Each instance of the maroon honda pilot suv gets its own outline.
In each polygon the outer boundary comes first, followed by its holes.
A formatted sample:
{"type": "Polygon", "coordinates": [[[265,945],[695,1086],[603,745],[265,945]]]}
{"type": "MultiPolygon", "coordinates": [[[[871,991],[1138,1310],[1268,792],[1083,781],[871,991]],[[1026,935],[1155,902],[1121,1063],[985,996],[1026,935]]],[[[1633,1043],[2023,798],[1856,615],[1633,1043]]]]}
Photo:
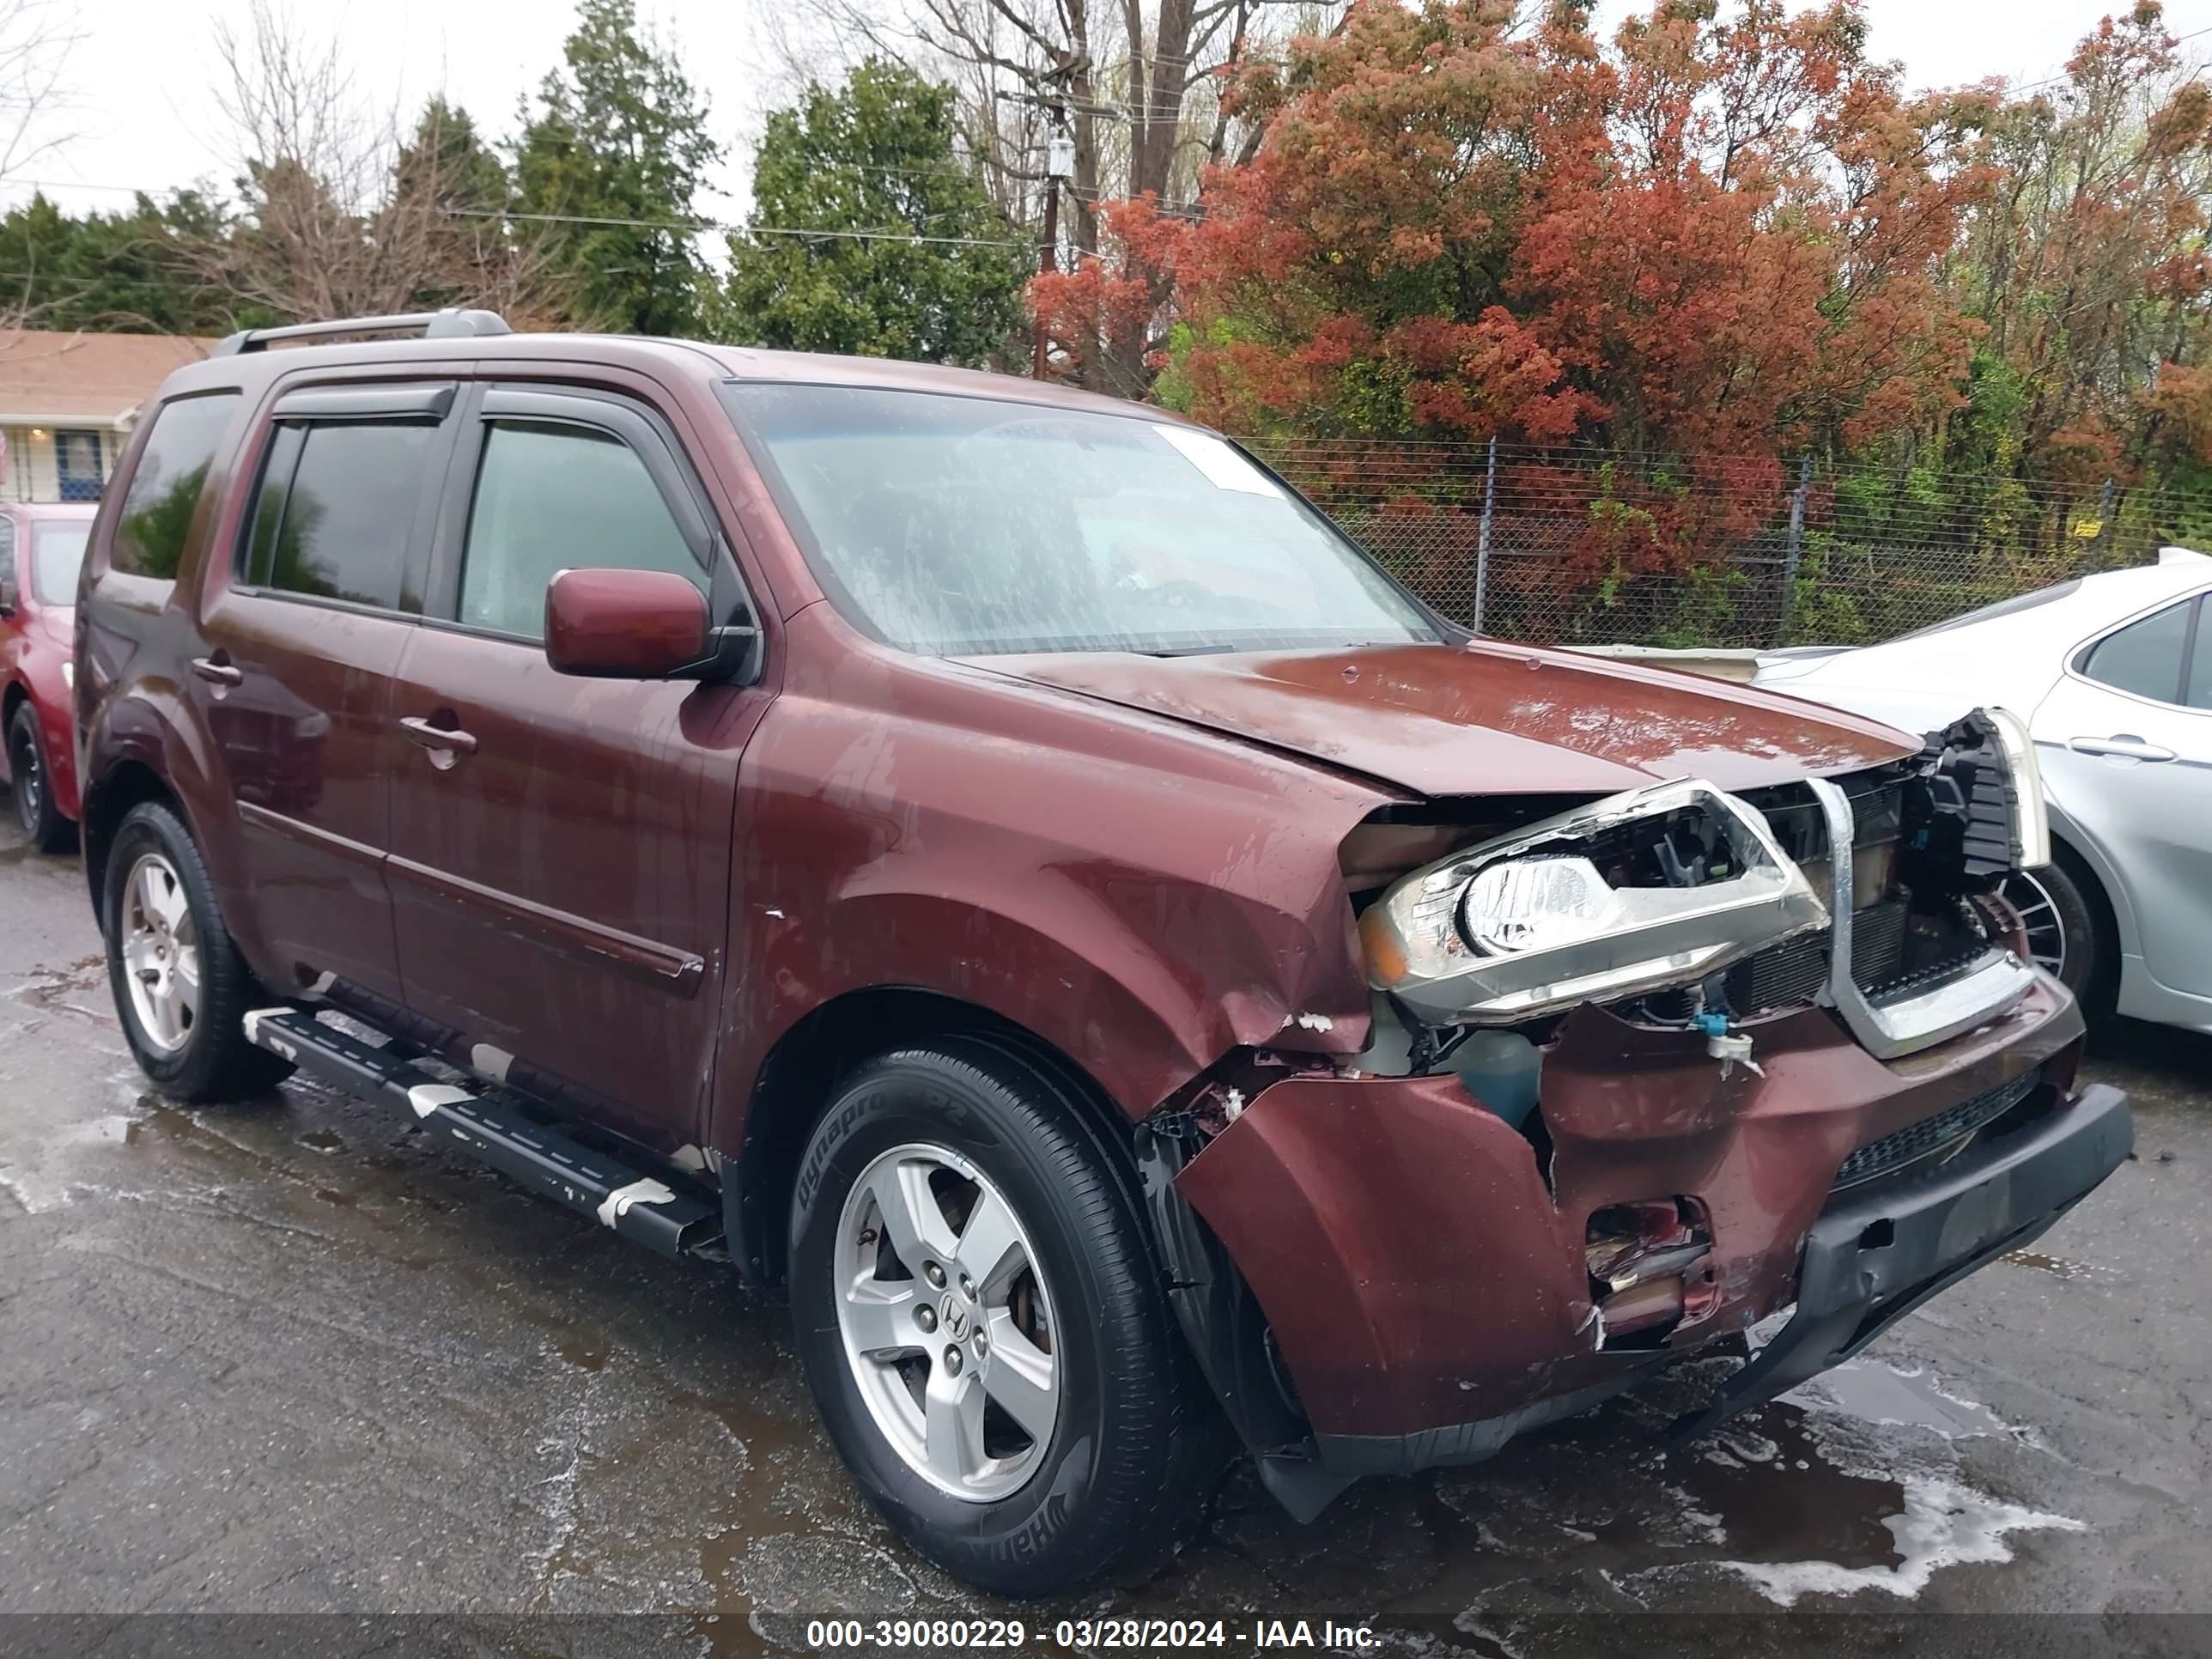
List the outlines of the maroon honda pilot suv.
{"type": "Polygon", "coordinates": [[[253,1094],[295,1068],[401,1114],[424,1134],[640,1243],[788,1287],[799,1354],[836,1445],[896,1529],[956,1574],[1012,1594],[1071,1585],[1176,1534],[1234,1432],[1271,1492],[1303,1519],[1358,1477],[1472,1461],[1700,1350],[1751,1350],[1691,1432],[1832,1366],[1946,1285],[2044,1231],[2128,1154],[2125,1099],[2075,1081],[2082,1020],[2059,983],[2030,965],[2002,878],[2049,856],[2032,749],[2001,709],[1921,738],[1772,695],[1471,636],[1425,608],[1245,451],[1165,411],[980,373],[635,338],[520,336],[481,311],[248,332],[171,377],[141,422],[95,521],[74,673],[87,869],[127,1041],[157,1086],[187,1101],[253,1094]]]}

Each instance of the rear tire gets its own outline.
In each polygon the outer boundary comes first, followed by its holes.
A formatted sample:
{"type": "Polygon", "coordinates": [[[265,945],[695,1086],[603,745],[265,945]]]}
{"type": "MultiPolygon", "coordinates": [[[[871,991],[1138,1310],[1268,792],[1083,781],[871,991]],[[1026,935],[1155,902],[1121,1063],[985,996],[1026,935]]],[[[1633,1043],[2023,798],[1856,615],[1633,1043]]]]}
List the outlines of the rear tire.
{"type": "Polygon", "coordinates": [[[246,1041],[243,1014],[266,1000],[226,929],[210,879],[190,831],[169,805],[144,801],[125,815],[109,847],[101,909],[111,988],[126,1039],[143,1072],[166,1094],[187,1102],[232,1101],[264,1094],[293,1071],[291,1065],[246,1041]]]}
{"type": "Polygon", "coordinates": [[[40,852],[51,854],[66,851],[75,841],[76,825],[61,813],[54,799],[45,748],[35,709],[27,701],[19,705],[9,726],[7,737],[12,792],[17,821],[26,836],[40,852]]]}
{"type": "Polygon", "coordinates": [[[800,1164],[791,1219],[790,1291],[799,1357],[834,1443],[861,1486],[898,1534],[945,1570],[989,1592],[1038,1596],[1090,1582],[1137,1550],[1157,1548],[1194,1521],[1218,1462],[1192,1454],[1207,1442],[1214,1409],[1182,1343],[1135,1204],[1060,1085],[1022,1057],[981,1039],[955,1039],[884,1055],[848,1077],[813,1132],[800,1164]]]}

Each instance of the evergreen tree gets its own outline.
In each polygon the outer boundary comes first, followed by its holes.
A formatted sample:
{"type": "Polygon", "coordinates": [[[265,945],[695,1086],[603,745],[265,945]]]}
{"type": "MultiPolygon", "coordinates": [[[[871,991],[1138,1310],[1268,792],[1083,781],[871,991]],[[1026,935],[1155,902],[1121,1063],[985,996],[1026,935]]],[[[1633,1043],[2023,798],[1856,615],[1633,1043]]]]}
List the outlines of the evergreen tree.
{"type": "Polygon", "coordinates": [[[0,218],[0,311],[29,326],[47,329],[218,334],[265,318],[242,315],[235,302],[200,280],[186,250],[222,240],[233,228],[228,216],[198,191],[182,191],[161,204],[140,192],[128,209],[71,216],[40,193],[0,218]]]}
{"type": "Polygon", "coordinates": [[[553,216],[542,225],[549,258],[572,287],[571,310],[580,322],[608,329],[652,334],[696,333],[711,279],[694,246],[694,196],[720,149],[708,135],[707,104],[680,70],[672,53],[640,32],[632,0],[582,0],[577,27],[564,43],[565,70],[547,76],[535,115],[527,112],[515,160],[516,209],[523,214],[553,216]]]}
{"type": "Polygon", "coordinates": [[[770,346],[975,364],[1001,352],[1018,326],[1029,252],[994,204],[976,169],[955,154],[955,92],[897,63],[872,58],[856,68],[842,90],[811,87],[798,106],[772,114],[756,159],[753,218],[765,231],[732,235],[723,331],[732,338],[770,346]],[[822,236],[778,234],[821,230],[822,236]]]}
{"type": "Polygon", "coordinates": [[[514,240],[535,241],[530,235],[511,240],[505,217],[513,188],[507,170],[501,156],[484,142],[466,111],[434,95],[392,166],[388,200],[427,215],[424,255],[427,274],[407,303],[407,309],[427,309],[464,303],[468,296],[494,285],[488,279],[512,258],[514,240]]]}

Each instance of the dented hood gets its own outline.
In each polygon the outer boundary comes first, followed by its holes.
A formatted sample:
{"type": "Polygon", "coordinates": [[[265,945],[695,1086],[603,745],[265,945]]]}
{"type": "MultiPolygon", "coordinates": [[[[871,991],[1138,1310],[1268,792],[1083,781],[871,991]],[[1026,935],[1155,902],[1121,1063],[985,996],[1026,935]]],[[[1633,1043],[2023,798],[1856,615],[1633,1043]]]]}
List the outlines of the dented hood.
{"type": "Polygon", "coordinates": [[[1357,647],[1282,654],[1227,653],[1164,658],[1096,653],[974,658],[972,666],[1138,708],[1322,761],[1425,795],[1571,793],[1603,794],[1672,778],[1700,777],[1732,790],[1857,769],[1917,751],[1920,742],[1873,721],[1736,684],[1558,652],[1480,641],[1464,648],[1439,644],[1357,647]]]}

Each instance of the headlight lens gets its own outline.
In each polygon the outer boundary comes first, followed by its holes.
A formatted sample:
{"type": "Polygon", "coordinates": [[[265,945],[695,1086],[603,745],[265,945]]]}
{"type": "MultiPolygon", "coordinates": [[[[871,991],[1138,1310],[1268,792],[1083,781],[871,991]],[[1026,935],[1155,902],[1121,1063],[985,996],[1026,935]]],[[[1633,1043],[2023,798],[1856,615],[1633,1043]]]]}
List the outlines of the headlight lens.
{"type": "Polygon", "coordinates": [[[61,674],[66,687],[73,690],[75,680],[75,669],[73,661],[65,659],[61,665],[61,674]]]}
{"type": "Polygon", "coordinates": [[[2020,845],[2019,859],[2021,868],[2033,868],[2050,864],[2052,859],[2047,809],[2033,739],[2025,721],[2008,709],[1992,706],[1986,710],[1996,727],[2011,771],[2015,802],[2014,832],[2020,845]]]}
{"type": "Polygon", "coordinates": [[[1506,860],[1489,866],[1466,885],[1460,903],[1460,921],[1465,935],[1477,951],[1489,956],[1553,948],[1600,935],[1619,923],[1621,908],[1618,897],[1588,858],[1550,857],[1506,860]]]}
{"type": "Polygon", "coordinates": [[[1693,780],[1613,796],[1468,850],[1399,880],[1361,918],[1371,982],[1437,1023],[1509,1024],[1596,999],[1627,997],[1697,979],[1797,933],[1826,925],[1827,909],[1756,813],[1708,783],[1693,780]]]}

